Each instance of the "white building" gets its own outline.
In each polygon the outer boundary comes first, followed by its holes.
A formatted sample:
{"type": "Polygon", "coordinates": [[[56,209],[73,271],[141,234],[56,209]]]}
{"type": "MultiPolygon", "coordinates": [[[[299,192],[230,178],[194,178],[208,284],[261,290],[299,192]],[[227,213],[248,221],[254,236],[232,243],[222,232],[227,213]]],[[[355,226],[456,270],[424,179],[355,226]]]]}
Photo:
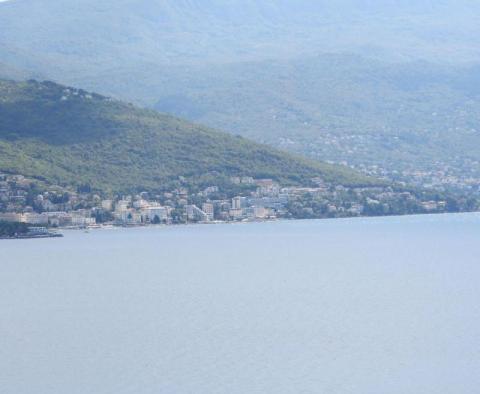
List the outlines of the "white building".
{"type": "Polygon", "coordinates": [[[141,216],[138,212],[133,209],[126,209],[115,215],[118,221],[122,224],[126,225],[130,225],[141,224],[142,220],[141,216]]]}
{"type": "Polygon", "coordinates": [[[254,217],[260,219],[266,218],[268,214],[267,209],[266,209],[263,207],[253,207],[253,209],[254,217]]]}
{"type": "Polygon", "coordinates": [[[36,225],[48,225],[49,223],[49,218],[47,213],[37,214],[39,213],[28,213],[26,214],[25,215],[25,221],[28,223],[36,225]]]}
{"type": "Polygon", "coordinates": [[[116,203],[115,208],[115,210],[120,213],[124,211],[127,211],[130,204],[131,203],[127,200],[120,200],[116,203]]]}
{"type": "Polygon", "coordinates": [[[247,217],[251,219],[263,219],[267,217],[268,215],[268,211],[266,208],[262,207],[250,207],[245,210],[246,212],[247,217]]]}
{"type": "Polygon", "coordinates": [[[95,218],[82,216],[76,215],[72,215],[72,226],[85,227],[90,225],[94,225],[96,224],[96,220],[95,218]]]}
{"type": "Polygon", "coordinates": [[[168,221],[169,215],[168,208],[160,206],[152,206],[142,209],[141,212],[142,222],[147,223],[145,222],[156,223],[164,222],[168,221]]]}
{"type": "Polygon", "coordinates": [[[245,176],[241,178],[241,182],[242,184],[251,185],[255,183],[255,181],[253,177],[245,176]]]}
{"type": "Polygon", "coordinates": [[[244,209],[232,209],[229,211],[229,215],[232,219],[236,220],[241,219],[245,217],[245,214],[244,209]]]}
{"type": "Polygon", "coordinates": [[[150,207],[150,203],[148,201],[141,199],[140,199],[133,202],[133,207],[137,209],[145,209],[149,207],[150,207]]]}
{"type": "Polygon", "coordinates": [[[438,209],[438,205],[437,202],[433,201],[429,201],[427,202],[422,202],[421,204],[424,210],[425,209],[427,211],[434,211],[438,209]]]}
{"type": "Polygon", "coordinates": [[[0,213],[0,221],[13,222],[25,222],[25,218],[24,215],[17,213],[12,212],[8,212],[6,213],[0,213]]]}
{"type": "Polygon", "coordinates": [[[111,200],[103,200],[101,204],[102,209],[106,211],[112,211],[113,209],[113,201],[111,200]]]}
{"type": "Polygon", "coordinates": [[[214,219],[214,205],[211,203],[204,203],[202,206],[202,211],[207,215],[207,219],[211,221],[215,220],[214,219]]]}
{"type": "Polygon", "coordinates": [[[188,220],[195,221],[208,221],[208,216],[205,212],[200,209],[195,205],[187,205],[186,207],[186,211],[188,220]]]}
{"type": "Polygon", "coordinates": [[[257,194],[260,196],[273,196],[277,195],[280,191],[280,186],[275,182],[271,179],[262,179],[260,180],[256,180],[255,182],[258,186],[257,190],[257,194]]]}
{"type": "Polygon", "coordinates": [[[238,196],[239,197],[234,197],[232,200],[232,209],[235,210],[241,209],[247,207],[247,198],[238,196]]]}

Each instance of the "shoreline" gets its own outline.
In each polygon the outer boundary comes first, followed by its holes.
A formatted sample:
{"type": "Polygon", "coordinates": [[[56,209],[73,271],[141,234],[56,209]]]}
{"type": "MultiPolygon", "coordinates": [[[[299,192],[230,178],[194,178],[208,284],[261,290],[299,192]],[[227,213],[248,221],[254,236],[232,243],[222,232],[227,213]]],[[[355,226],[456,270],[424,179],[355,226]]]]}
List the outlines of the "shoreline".
{"type": "Polygon", "coordinates": [[[365,219],[402,218],[436,217],[452,215],[467,215],[480,214],[480,211],[472,211],[470,212],[452,212],[430,213],[423,213],[399,215],[363,216],[338,217],[334,218],[313,218],[303,219],[281,218],[262,220],[240,221],[220,221],[189,223],[167,224],[116,225],[110,224],[101,225],[97,225],[90,227],[59,227],[54,230],[59,231],[46,234],[28,235],[28,234],[11,237],[0,237],[0,240],[16,240],[37,239],[60,238],[64,237],[64,232],[71,231],[82,231],[88,233],[92,230],[111,230],[134,229],[159,228],[194,227],[205,225],[240,225],[281,222],[297,222],[328,221],[359,220],[365,219]]]}
{"type": "Polygon", "coordinates": [[[91,230],[135,229],[144,228],[169,228],[193,226],[214,225],[242,225],[266,223],[283,222],[316,221],[333,221],[352,220],[371,219],[394,218],[405,218],[428,217],[437,217],[451,215],[465,215],[480,214],[480,211],[469,211],[467,212],[449,212],[427,213],[403,214],[371,216],[352,216],[327,218],[280,218],[261,220],[237,221],[222,221],[200,222],[194,222],[170,224],[149,224],[127,225],[115,225],[113,224],[97,225],[90,227],[74,228],[70,227],[58,228],[59,231],[83,231],[87,232],[91,230]]]}
{"type": "Polygon", "coordinates": [[[0,236],[0,240],[11,240],[30,239],[37,239],[56,238],[60,238],[64,237],[64,235],[60,233],[51,233],[53,234],[43,235],[19,235],[11,237],[6,237],[0,236]]]}
{"type": "Polygon", "coordinates": [[[35,239],[42,238],[40,239],[51,238],[63,238],[63,234],[61,233],[49,233],[48,234],[44,234],[32,235],[34,234],[27,235],[29,234],[16,235],[12,237],[8,237],[0,236],[0,240],[19,239],[35,239]]]}

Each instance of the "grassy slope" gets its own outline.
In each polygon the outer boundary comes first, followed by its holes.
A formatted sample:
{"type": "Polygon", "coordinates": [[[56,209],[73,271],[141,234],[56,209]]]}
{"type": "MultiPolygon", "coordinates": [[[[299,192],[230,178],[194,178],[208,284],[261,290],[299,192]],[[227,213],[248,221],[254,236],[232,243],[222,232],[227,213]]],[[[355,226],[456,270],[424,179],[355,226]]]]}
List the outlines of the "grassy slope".
{"type": "Polygon", "coordinates": [[[364,184],[372,181],[348,170],[298,158],[274,149],[251,142],[243,138],[221,133],[152,111],[139,109],[133,106],[97,95],[51,83],[25,82],[20,83],[1,81],[0,86],[0,170],[32,176],[60,185],[77,185],[87,183],[100,190],[109,191],[123,191],[135,189],[158,189],[179,176],[186,176],[194,182],[213,176],[251,175],[257,177],[272,177],[283,183],[307,184],[312,177],[321,176],[331,183],[364,184]]]}

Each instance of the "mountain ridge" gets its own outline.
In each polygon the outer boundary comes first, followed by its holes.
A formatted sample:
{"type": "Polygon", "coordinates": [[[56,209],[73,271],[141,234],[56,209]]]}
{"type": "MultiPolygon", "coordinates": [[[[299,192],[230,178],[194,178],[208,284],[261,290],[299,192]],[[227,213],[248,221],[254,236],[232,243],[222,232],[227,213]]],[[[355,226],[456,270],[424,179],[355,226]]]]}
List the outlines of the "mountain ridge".
{"type": "Polygon", "coordinates": [[[24,0],[0,3],[0,54],[5,58],[9,54],[17,66],[36,72],[50,72],[49,77],[68,82],[68,77],[80,72],[84,75],[118,66],[119,62],[126,65],[147,64],[165,65],[174,64],[226,63],[234,61],[288,57],[318,52],[351,52],[400,59],[448,59],[453,62],[480,60],[480,51],[473,37],[480,35],[475,11],[480,12],[480,4],[467,0],[374,2],[363,0],[345,0],[341,2],[284,0],[280,1],[237,0],[228,2],[213,0],[180,1],[162,0],[121,1],[24,0]]]}

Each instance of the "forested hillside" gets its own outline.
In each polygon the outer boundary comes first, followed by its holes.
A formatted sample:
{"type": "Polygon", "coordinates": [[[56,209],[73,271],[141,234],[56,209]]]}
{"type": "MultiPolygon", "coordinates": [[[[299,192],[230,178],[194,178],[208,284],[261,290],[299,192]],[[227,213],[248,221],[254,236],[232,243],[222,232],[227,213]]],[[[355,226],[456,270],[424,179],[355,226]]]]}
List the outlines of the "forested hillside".
{"type": "Polygon", "coordinates": [[[379,165],[390,170],[412,169],[431,170],[440,165],[454,167],[461,173],[465,167],[472,167],[466,162],[480,160],[480,68],[476,66],[451,67],[422,62],[399,64],[390,64],[351,55],[323,55],[286,62],[245,63],[228,66],[198,68],[188,74],[183,70],[171,70],[168,79],[159,77],[155,91],[161,92],[156,108],[185,118],[244,135],[251,138],[313,157],[359,165],[379,165]]]}
{"type": "Polygon", "coordinates": [[[0,171],[23,175],[44,180],[52,184],[76,186],[87,184],[96,189],[105,191],[150,190],[160,189],[183,175],[193,184],[215,178],[246,175],[259,178],[271,177],[285,184],[309,184],[312,178],[319,176],[333,184],[370,184],[374,182],[347,169],[298,158],[274,149],[223,133],[217,132],[150,110],[145,110],[95,94],[48,82],[41,83],[33,81],[20,83],[1,81],[0,86],[0,171]]]}

